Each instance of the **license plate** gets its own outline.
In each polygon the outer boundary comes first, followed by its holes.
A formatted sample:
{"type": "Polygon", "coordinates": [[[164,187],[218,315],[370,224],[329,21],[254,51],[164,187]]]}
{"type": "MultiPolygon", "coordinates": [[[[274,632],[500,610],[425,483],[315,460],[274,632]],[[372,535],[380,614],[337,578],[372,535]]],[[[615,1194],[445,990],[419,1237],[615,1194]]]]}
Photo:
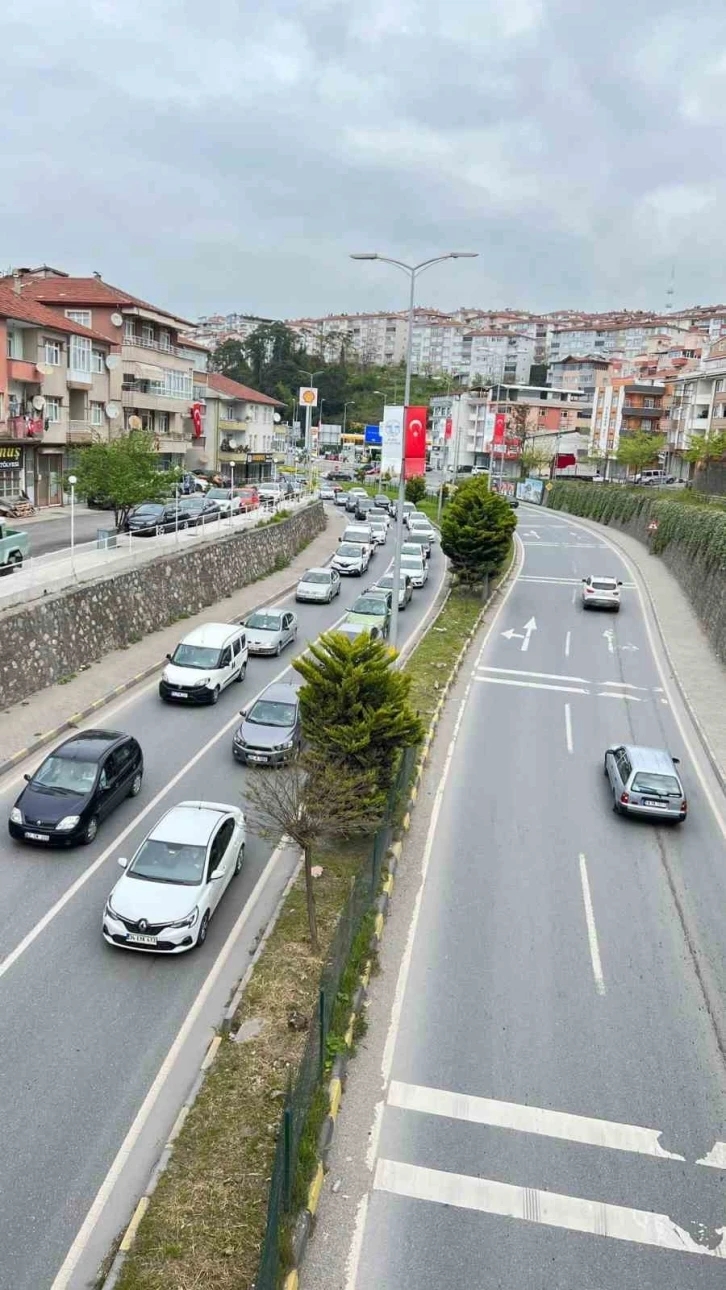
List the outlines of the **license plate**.
{"type": "Polygon", "coordinates": [[[128,941],[131,943],[152,946],[157,946],[158,937],[139,933],[128,933],[128,941]]]}
{"type": "Polygon", "coordinates": [[[171,697],[180,699],[184,699],[187,697],[185,693],[177,691],[171,691],[171,697]]]}
{"type": "Polygon", "coordinates": [[[648,799],[644,799],[644,805],[649,807],[653,807],[659,809],[668,809],[668,803],[663,802],[659,800],[648,799]]]}
{"type": "Polygon", "coordinates": [[[49,835],[41,833],[26,831],[24,836],[29,839],[34,840],[45,842],[49,841],[50,839],[49,835]]]}
{"type": "Polygon", "coordinates": [[[268,759],[267,755],[263,755],[251,753],[248,753],[248,760],[251,761],[261,763],[266,763],[268,759]]]}

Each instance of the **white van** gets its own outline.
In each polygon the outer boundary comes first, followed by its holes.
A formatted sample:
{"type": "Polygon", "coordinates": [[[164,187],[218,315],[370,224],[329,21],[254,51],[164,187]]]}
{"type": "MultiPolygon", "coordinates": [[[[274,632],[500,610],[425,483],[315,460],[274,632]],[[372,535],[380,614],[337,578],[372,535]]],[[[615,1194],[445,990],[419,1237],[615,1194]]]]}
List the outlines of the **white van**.
{"type": "Polygon", "coordinates": [[[216,703],[222,690],[233,681],[241,682],[245,676],[248,654],[245,626],[232,623],[208,623],[191,632],[177,646],[173,654],[167,655],[169,662],[163,671],[159,686],[160,697],[166,701],[183,701],[187,703],[216,703]]]}

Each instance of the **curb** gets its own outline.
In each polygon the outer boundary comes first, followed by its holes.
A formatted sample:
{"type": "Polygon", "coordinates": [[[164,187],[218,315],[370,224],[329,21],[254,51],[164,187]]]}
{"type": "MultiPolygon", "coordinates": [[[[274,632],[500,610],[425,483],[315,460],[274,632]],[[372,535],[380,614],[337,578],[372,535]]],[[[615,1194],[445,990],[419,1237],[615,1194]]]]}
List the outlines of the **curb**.
{"type": "MultiPolygon", "coordinates": [[[[58,726],[44,733],[28,745],[0,763],[0,778],[19,763],[44,747],[68,730],[75,729],[80,722],[111,703],[122,694],[149,678],[164,667],[167,659],[152,664],[108,692],[101,698],[75,713],[58,726]]],[[[230,620],[232,622],[241,622],[244,617],[274,602],[293,591],[300,578],[296,579],[246,612],[230,620]]]]}
{"type": "MultiPolygon", "coordinates": [[[[283,1290],[298,1290],[301,1267],[308,1242],[315,1226],[315,1220],[345,1084],[345,1073],[353,1050],[355,1023],[366,1005],[371,972],[380,947],[386,919],[388,915],[397,871],[402,858],[403,838],[396,838],[385,853],[384,866],[387,875],[373,907],[375,914],[374,930],[369,943],[369,955],[353,998],[345,1037],[346,1051],[334,1059],[327,1087],[328,1111],[318,1135],[316,1169],[309,1187],[306,1206],[295,1216],[293,1223],[292,1248],[293,1266],[282,1282],[283,1290]]],[[[410,826],[411,813],[416,803],[419,785],[446,698],[457,677],[465,657],[487,611],[509,581],[518,564],[515,548],[510,564],[497,586],[487,597],[455,660],[449,677],[442,690],[419,752],[401,828],[404,837],[410,826]]],[[[440,607],[445,604],[451,592],[447,592],[440,607]]]]}

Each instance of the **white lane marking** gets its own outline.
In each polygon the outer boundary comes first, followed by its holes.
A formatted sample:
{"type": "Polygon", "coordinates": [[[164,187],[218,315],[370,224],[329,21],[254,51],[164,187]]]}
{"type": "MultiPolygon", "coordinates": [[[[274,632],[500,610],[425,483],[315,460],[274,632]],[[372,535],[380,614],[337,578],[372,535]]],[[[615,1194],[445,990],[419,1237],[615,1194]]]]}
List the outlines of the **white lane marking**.
{"type": "Polygon", "coordinates": [[[597,992],[601,995],[605,995],[605,986],[596,927],[585,855],[581,853],[579,857],[579,865],[591,961],[597,992]]]}
{"type": "Polygon", "coordinates": [[[352,1242],[346,1262],[346,1275],[345,1290],[355,1290],[367,1216],[367,1212],[370,1193],[366,1192],[358,1204],[352,1242]]]}
{"type": "Polygon", "coordinates": [[[524,542],[523,545],[532,547],[545,548],[575,549],[579,550],[586,549],[602,549],[605,543],[588,543],[580,542],[574,543],[542,542],[524,542]]]}
{"type": "Polygon", "coordinates": [[[726,1259],[726,1237],[722,1236],[718,1246],[712,1247],[698,1243],[667,1215],[480,1178],[435,1170],[382,1158],[377,1162],[374,1189],[414,1199],[507,1217],[553,1227],[666,1249],[687,1254],[726,1259]]]}
{"type": "MultiPolygon", "coordinates": [[[[391,1014],[391,1018],[383,1052],[381,1068],[384,1089],[389,1082],[395,1046],[399,1030],[403,1004],[413,954],[413,950],[435,835],[444,795],[453,760],[456,744],[472,685],[470,680],[461,701],[434,801],[421,864],[421,876],[398,976],[391,1014]]],[[[477,664],[485,649],[511,594],[517,584],[518,578],[516,573],[505,593],[486,632],[477,659],[477,664]]],[[[522,565],[524,558],[521,540],[515,535],[522,557],[522,565]]]]}
{"type": "Polygon", "coordinates": [[[573,739],[572,732],[571,709],[569,702],[565,702],[565,724],[566,742],[568,753],[573,754],[573,739]]]}
{"type": "Polygon", "coordinates": [[[721,1141],[717,1141],[712,1149],[703,1157],[696,1162],[700,1165],[722,1169],[726,1169],[726,1142],[721,1141]]]}
{"type": "Polygon", "coordinates": [[[535,618],[533,617],[524,625],[525,637],[521,647],[521,651],[524,652],[528,651],[530,640],[532,633],[537,630],[537,626],[535,618]]]}
{"type": "Polygon", "coordinates": [[[627,683],[623,681],[600,681],[593,684],[600,684],[607,687],[612,687],[620,689],[640,690],[641,691],[648,692],[649,687],[644,687],[638,686],[632,683],[627,683]]]}
{"type": "Polygon", "coordinates": [[[577,594],[577,586],[573,587],[571,602],[574,606],[576,604],[577,594]]]}
{"type": "Polygon", "coordinates": [[[586,678],[564,674],[552,674],[520,669],[498,667],[487,665],[480,665],[480,671],[499,673],[509,675],[539,678],[537,679],[571,681],[576,682],[586,685],[593,684],[586,678]]]}
{"type": "Polygon", "coordinates": [[[66,1290],[71,1285],[74,1272],[105,1206],[152,1112],[165,1083],[246,922],[254,910],[257,901],[286,848],[281,843],[273,852],[228,936],[172,1044],[84,1220],[52,1285],[50,1290],[66,1290]]]}
{"type": "Polygon", "coordinates": [[[565,641],[565,645],[564,649],[565,657],[570,657],[571,635],[571,631],[567,631],[565,641]]]}
{"type": "Polygon", "coordinates": [[[614,633],[612,628],[608,628],[603,631],[602,635],[607,641],[609,653],[614,654],[614,633]]]}
{"type": "Polygon", "coordinates": [[[373,1123],[369,1135],[369,1140],[366,1155],[366,1164],[369,1170],[373,1171],[378,1154],[378,1149],[385,1108],[385,1101],[382,1099],[377,1102],[374,1111],[373,1123]]]}
{"type": "MultiPolygon", "coordinates": [[[[550,576],[523,575],[519,580],[523,582],[557,585],[569,585],[582,586],[582,578],[550,576]]],[[[623,588],[635,589],[637,584],[623,581],[623,588]]]]}
{"type": "Polygon", "coordinates": [[[579,687],[556,685],[526,681],[519,681],[508,679],[502,677],[482,676],[478,675],[472,678],[479,682],[492,684],[513,686],[523,688],[530,688],[540,690],[547,690],[560,691],[574,693],[588,694],[591,692],[579,687]]]}
{"type": "Polygon", "coordinates": [[[634,702],[641,702],[641,699],[629,693],[624,692],[620,693],[615,691],[602,691],[597,693],[597,697],[605,697],[613,699],[619,699],[634,702]]]}
{"type": "Polygon", "coordinates": [[[683,1161],[686,1157],[666,1151],[660,1144],[661,1131],[639,1126],[551,1110],[530,1105],[515,1103],[395,1081],[390,1086],[387,1104],[402,1109],[589,1145],[666,1159],[683,1161]]]}

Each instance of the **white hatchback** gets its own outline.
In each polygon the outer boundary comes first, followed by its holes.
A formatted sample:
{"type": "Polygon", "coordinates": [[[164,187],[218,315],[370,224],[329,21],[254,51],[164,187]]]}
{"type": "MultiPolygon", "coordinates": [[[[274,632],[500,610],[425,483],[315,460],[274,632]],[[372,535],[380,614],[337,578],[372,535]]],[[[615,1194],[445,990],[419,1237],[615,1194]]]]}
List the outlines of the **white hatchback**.
{"type": "Polygon", "coordinates": [[[620,593],[621,581],[608,576],[591,575],[583,579],[582,594],[582,603],[583,609],[598,608],[606,608],[618,613],[620,606],[620,593]]]}
{"type": "Polygon", "coordinates": [[[141,844],[130,863],[124,857],[117,862],[126,870],[114,887],[104,907],[102,935],[109,944],[138,951],[178,954],[204,943],[211,918],[233,878],[242,869],[245,843],[245,816],[239,808],[221,802],[185,801],[167,811],[141,844]]]}

